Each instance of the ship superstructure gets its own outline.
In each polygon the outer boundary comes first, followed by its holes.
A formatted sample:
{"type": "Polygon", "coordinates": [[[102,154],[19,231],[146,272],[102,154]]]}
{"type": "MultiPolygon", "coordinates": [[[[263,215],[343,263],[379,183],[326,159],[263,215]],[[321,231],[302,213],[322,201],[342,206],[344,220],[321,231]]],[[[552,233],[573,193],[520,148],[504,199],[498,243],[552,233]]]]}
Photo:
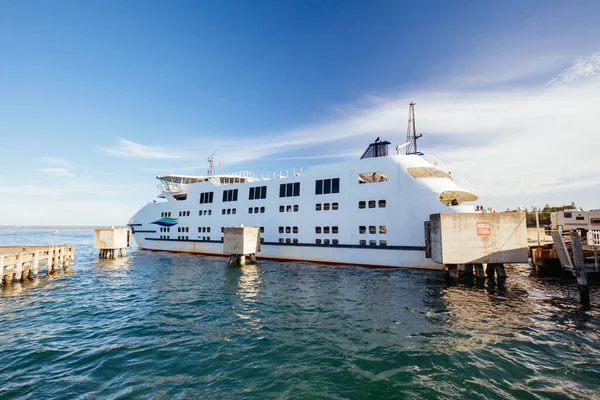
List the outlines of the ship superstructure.
{"type": "MultiPolygon", "coordinates": [[[[133,216],[129,223],[139,247],[145,249],[218,255],[223,255],[223,228],[242,225],[259,227],[261,234],[261,250],[256,257],[283,260],[301,260],[327,263],[393,267],[442,268],[425,255],[424,223],[430,214],[442,212],[473,212],[475,206],[462,204],[478,200],[470,185],[465,181],[454,178],[444,164],[432,157],[415,151],[406,154],[406,145],[399,146],[390,154],[390,142],[378,140],[370,144],[360,159],[312,167],[300,173],[268,179],[245,173],[200,176],[170,175],[159,176],[159,200],[147,204],[133,216]]],[[[413,139],[415,150],[417,136],[415,131],[413,139]]]]}

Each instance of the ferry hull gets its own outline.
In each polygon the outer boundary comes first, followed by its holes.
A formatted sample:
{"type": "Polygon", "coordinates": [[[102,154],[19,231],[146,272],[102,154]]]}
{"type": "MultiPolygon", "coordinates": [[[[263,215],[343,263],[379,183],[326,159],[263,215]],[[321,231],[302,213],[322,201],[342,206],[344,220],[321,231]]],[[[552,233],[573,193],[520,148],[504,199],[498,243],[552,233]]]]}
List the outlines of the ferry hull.
{"type": "MultiPolygon", "coordinates": [[[[309,244],[292,244],[266,243],[261,245],[261,250],[256,255],[258,259],[264,259],[291,262],[296,261],[312,262],[333,265],[354,265],[381,268],[411,268],[440,270],[444,267],[425,257],[425,250],[417,247],[400,249],[393,247],[387,248],[383,247],[345,246],[341,245],[335,246],[316,246],[309,244]]],[[[188,241],[146,238],[139,238],[134,235],[140,249],[144,250],[186,253],[213,256],[230,256],[223,253],[223,242],[188,241]]]]}

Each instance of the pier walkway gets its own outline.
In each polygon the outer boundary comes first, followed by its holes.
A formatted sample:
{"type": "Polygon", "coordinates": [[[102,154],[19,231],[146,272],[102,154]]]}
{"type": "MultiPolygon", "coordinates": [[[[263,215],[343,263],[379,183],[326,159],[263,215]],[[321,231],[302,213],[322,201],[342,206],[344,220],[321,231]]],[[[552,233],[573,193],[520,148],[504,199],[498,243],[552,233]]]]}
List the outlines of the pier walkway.
{"type": "Polygon", "coordinates": [[[53,274],[57,269],[61,267],[66,270],[74,262],[74,245],[63,245],[33,246],[0,246],[0,280],[4,286],[12,284],[14,280],[19,281],[37,277],[40,269],[44,268],[48,275],[53,274]]]}

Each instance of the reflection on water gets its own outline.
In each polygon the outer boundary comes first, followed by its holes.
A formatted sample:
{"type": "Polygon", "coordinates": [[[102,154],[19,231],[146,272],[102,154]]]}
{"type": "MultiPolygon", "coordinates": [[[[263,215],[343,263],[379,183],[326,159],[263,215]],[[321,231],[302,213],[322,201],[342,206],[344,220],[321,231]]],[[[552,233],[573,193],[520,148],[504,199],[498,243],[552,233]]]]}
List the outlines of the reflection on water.
{"type": "MultiPolygon", "coordinates": [[[[535,277],[528,266],[513,267],[504,286],[463,282],[449,284],[439,272],[322,266],[308,263],[279,263],[266,261],[243,267],[228,266],[226,258],[212,258],[178,254],[131,251],[128,258],[100,260],[92,247],[91,232],[60,232],[76,245],[75,273],[58,272],[54,277],[18,284],[0,291],[0,353],[8,356],[0,357],[0,397],[63,398],[278,398],[490,398],[595,398],[600,386],[600,322],[598,285],[591,287],[592,309],[584,312],[578,304],[576,284],[569,281],[535,277]]],[[[34,244],[47,242],[43,232],[0,234],[0,244],[15,241],[34,244]]]]}

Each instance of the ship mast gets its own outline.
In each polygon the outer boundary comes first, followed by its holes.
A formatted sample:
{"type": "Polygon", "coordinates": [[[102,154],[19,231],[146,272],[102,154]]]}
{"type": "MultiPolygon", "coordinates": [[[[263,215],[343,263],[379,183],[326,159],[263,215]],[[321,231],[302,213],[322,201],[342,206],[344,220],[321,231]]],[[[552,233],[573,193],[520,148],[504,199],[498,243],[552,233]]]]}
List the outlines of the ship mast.
{"type": "Polygon", "coordinates": [[[209,165],[208,170],[208,176],[212,176],[214,171],[214,153],[210,153],[208,157],[208,161],[209,165]]]}
{"type": "Polygon", "coordinates": [[[409,113],[407,133],[407,137],[406,142],[409,143],[406,147],[406,154],[417,153],[417,139],[422,137],[422,133],[417,135],[416,131],[415,116],[414,107],[416,103],[412,102],[411,101],[409,109],[409,113]]]}

